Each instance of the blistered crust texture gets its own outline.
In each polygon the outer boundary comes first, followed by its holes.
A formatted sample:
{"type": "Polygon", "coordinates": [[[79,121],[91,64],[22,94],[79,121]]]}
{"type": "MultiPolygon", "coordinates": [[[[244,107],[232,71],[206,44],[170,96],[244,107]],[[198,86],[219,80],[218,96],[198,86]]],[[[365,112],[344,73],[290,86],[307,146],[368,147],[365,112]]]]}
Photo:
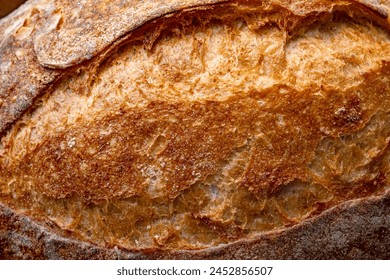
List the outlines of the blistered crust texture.
{"type": "MultiPolygon", "coordinates": [[[[389,142],[390,138],[390,41],[386,21],[386,6],[382,5],[377,23],[371,7],[355,3],[339,5],[322,2],[320,12],[315,16],[307,13],[302,3],[294,2],[290,8],[283,1],[273,6],[252,2],[196,7],[153,21],[141,27],[89,61],[68,71],[47,69],[36,62],[40,57],[41,39],[51,33],[38,35],[35,44],[38,58],[31,54],[20,58],[33,60],[40,68],[31,70],[48,76],[39,86],[47,90],[39,98],[26,102],[27,111],[1,135],[0,152],[0,202],[15,210],[43,223],[58,235],[92,243],[106,248],[118,246],[127,250],[174,249],[205,249],[287,229],[320,215],[326,210],[351,200],[383,194],[388,187],[390,162],[389,142]]],[[[61,33],[64,22],[58,17],[53,29],[61,33]]],[[[29,29],[30,23],[25,21],[23,27],[29,29]]],[[[307,9],[314,10],[315,0],[307,9]]],[[[41,92],[35,85],[33,93],[41,92]]]]}
{"type": "Polygon", "coordinates": [[[251,259],[390,259],[390,253],[387,246],[390,241],[390,222],[388,218],[390,207],[389,190],[385,195],[378,197],[372,197],[350,202],[337,206],[333,209],[286,230],[260,235],[253,239],[245,239],[226,245],[200,250],[158,250],[142,252],[131,252],[115,247],[111,249],[99,247],[72,239],[60,237],[23,215],[18,215],[10,209],[0,204],[0,212],[2,217],[0,231],[0,255],[2,259],[242,259],[246,260],[251,259]]]}

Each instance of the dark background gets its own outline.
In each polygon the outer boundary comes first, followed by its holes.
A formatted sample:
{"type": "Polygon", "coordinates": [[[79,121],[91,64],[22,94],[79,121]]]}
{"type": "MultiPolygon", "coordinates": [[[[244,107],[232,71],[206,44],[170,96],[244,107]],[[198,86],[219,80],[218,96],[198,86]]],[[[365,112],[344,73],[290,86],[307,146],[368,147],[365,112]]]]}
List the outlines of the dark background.
{"type": "Polygon", "coordinates": [[[27,0],[0,0],[0,18],[4,17],[5,16],[11,12],[27,0]]]}

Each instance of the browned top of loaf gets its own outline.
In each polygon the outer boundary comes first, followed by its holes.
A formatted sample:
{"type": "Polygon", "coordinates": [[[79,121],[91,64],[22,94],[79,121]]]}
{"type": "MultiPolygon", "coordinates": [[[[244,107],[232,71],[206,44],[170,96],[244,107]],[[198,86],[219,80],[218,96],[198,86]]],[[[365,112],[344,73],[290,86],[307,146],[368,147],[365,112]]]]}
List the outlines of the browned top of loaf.
{"type": "Polygon", "coordinates": [[[349,200],[383,194],[387,187],[389,170],[390,50],[388,4],[365,1],[227,1],[193,1],[135,2],[131,5],[121,5],[122,1],[110,1],[110,11],[103,1],[91,1],[77,7],[53,1],[31,1],[0,22],[1,45],[0,128],[2,132],[0,148],[0,202],[43,223],[51,223],[50,229],[60,235],[90,242],[105,247],[120,246],[127,250],[154,249],[200,249],[254,237],[259,234],[289,228],[349,200]]]}

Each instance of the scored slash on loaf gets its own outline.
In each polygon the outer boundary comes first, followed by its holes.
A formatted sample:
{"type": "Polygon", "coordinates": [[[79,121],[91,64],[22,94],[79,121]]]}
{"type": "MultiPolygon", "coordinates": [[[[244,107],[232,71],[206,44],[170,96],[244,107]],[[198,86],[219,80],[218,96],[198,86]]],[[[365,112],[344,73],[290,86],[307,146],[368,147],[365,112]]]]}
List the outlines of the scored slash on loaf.
{"type": "Polygon", "coordinates": [[[376,243],[389,244],[389,190],[390,152],[388,147],[390,136],[390,72],[389,3],[385,1],[306,1],[110,1],[110,10],[103,0],[78,3],[35,0],[28,2],[0,21],[0,225],[0,255],[5,258],[387,258],[389,253],[381,248],[371,249],[376,243]],[[356,221],[367,224],[364,231],[356,221]]]}

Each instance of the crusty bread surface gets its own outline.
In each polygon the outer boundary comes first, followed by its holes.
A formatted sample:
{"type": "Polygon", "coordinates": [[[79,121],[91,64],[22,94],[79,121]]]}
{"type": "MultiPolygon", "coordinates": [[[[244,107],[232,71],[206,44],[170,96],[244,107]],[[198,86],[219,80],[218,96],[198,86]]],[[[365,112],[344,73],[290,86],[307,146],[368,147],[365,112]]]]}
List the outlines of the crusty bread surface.
{"type": "Polygon", "coordinates": [[[386,1],[227,1],[205,0],[183,1],[114,1],[92,0],[76,4],[69,1],[31,0],[0,21],[0,254],[3,258],[362,258],[390,258],[386,246],[390,245],[389,183],[390,161],[390,54],[389,19],[390,3],[386,1]]]}

